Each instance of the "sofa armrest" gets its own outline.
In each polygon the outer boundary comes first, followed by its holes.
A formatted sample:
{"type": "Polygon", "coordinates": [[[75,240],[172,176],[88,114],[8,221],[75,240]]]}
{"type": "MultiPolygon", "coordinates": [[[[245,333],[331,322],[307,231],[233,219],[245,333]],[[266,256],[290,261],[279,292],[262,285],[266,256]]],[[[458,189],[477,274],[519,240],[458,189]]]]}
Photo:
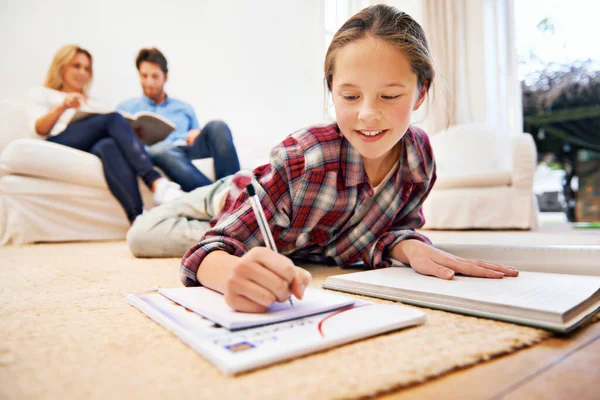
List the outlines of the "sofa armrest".
{"type": "Polygon", "coordinates": [[[537,152],[534,141],[531,135],[527,133],[521,133],[511,138],[512,156],[512,186],[520,190],[531,192],[533,191],[533,183],[537,160],[537,152]]]}
{"type": "MultiPolygon", "coordinates": [[[[103,189],[108,189],[105,179],[101,160],[92,154],[40,139],[28,138],[24,139],[18,139],[8,144],[0,154],[0,175],[9,174],[27,176],[47,179],[103,189]]],[[[215,180],[214,162],[212,158],[193,160],[193,164],[211,180],[215,180]]]]}
{"type": "Polygon", "coordinates": [[[0,167],[5,173],[42,178],[105,189],[108,189],[104,176],[101,160],[92,154],[40,139],[27,138],[14,140],[6,146],[0,155],[0,167]]]}

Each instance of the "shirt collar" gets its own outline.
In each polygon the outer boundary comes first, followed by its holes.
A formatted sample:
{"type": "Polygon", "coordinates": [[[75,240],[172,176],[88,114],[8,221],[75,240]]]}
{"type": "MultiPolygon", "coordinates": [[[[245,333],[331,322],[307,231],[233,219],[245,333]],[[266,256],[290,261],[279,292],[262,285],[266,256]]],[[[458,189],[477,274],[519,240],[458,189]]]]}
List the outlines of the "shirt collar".
{"type": "Polygon", "coordinates": [[[166,96],[164,101],[159,104],[154,101],[144,94],[142,95],[142,99],[149,105],[154,106],[161,105],[165,105],[169,102],[170,98],[169,98],[168,94],[165,93],[166,96]]]}
{"type": "Polygon", "coordinates": [[[426,148],[426,144],[420,142],[426,142],[427,138],[417,138],[417,134],[410,126],[401,140],[402,144],[402,152],[401,154],[398,178],[403,182],[412,183],[420,183],[428,181],[432,179],[433,169],[428,172],[428,166],[433,165],[433,162],[428,162],[432,155],[425,154],[426,148]]]}
{"type": "Polygon", "coordinates": [[[362,183],[368,181],[362,158],[359,152],[351,145],[349,141],[342,136],[338,126],[336,123],[335,128],[340,134],[341,139],[340,154],[340,161],[343,178],[347,187],[357,186],[362,183]]]}
{"type": "MultiPolygon", "coordinates": [[[[431,179],[427,170],[427,161],[428,155],[421,153],[425,150],[420,146],[417,146],[417,139],[413,130],[409,127],[406,133],[402,138],[400,142],[402,147],[401,154],[400,165],[391,181],[398,181],[408,183],[418,183],[427,181],[431,179]]],[[[355,186],[368,181],[362,158],[359,152],[342,136],[341,138],[342,142],[340,152],[340,158],[343,176],[345,183],[348,187],[355,186]]],[[[339,128],[336,123],[335,128],[339,133],[339,128]]]]}

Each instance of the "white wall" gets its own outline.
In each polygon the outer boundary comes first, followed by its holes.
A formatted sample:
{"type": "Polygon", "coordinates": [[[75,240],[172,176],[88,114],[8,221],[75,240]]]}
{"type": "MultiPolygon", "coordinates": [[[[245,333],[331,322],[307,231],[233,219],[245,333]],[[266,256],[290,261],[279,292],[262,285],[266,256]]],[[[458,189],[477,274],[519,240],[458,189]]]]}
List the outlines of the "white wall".
{"type": "Polygon", "coordinates": [[[63,44],[76,43],[91,51],[94,57],[94,80],[91,95],[111,105],[141,93],[134,61],[140,47],[157,46],[169,60],[169,81],[165,89],[169,95],[191,103],[195,108],[201,124],[212,119],[224,119],[232,129],[243,167],[254,167],[257,161],[266,160],[269,149],[288,134],[304,126],[322,121],[323,115],[322,63],[324,58],[323,5],[320,0],[262,0],[258,1],[224,0],[137,0],[129,1],[107,0],[98,1],[70,0],[36,1],[32,0],[1,0],[0,5],[0,52],[4,61],[0,64],[0,98],[20,98],[30,87],[42,84],[53,54],[63,44]]]}

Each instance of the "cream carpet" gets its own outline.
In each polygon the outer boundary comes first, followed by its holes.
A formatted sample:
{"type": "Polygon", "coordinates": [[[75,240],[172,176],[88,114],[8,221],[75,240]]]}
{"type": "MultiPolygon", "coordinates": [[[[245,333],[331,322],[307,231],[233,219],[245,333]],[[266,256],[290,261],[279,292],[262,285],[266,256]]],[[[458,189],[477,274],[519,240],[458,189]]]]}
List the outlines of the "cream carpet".
{"type": "MultiPolygon", "coordinates": [[[[52,244],[0,249],[0,398],[19,399],[48,398],[74,399],[89,398],[135,398],[154,399],[177,398],[245,398],[256,399],[360,398],[386,392],[537,343],[550,335],[541,330],[432,310],[424,310],[427,314],[427,325],[369,339],[246,374],[236,378],[226,378],[174,336],[125,302],[125,295],[154,288],[178,286],[178,259],[144,260],[132,258],[123,242],[52,244]]],[[[355,271],[323,267],[308,267],[315,277],[313,285],[320,285],[327,275],[355,271]]]]}

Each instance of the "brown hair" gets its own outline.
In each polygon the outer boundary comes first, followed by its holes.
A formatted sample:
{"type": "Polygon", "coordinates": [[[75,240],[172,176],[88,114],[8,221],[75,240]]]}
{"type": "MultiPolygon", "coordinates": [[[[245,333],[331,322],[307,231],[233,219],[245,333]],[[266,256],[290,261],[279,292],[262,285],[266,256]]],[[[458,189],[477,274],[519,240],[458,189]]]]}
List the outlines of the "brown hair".
{"type": "Polygon", "coordinates": [[[156,48],[145,48],[140,50],[136,59],[136,66],[139,71],[141,63],[145,61],[157,64],[166,75],[168,72],[167,60],[161,51],[156,48]]]}
{"type": "Polygon", "coordinates": [[[335,70],[335,57],[337,52],[346,45],[354,41],[370,36],[384,40],[398,47],[409,59],[412,70],[417,76],[419,90],[426,86],[428,93],[435,75],[434,64],[423,29],[411,16],[391,6],[380,4],[365,8],[345,22],[333,37],[326,54],[324,68],[324,79],[328,89],[332,91],[332,83],[335,70]]]}
{"type": "Polygon", "coordinates": [[[90,79],[84,88],[84,94],[86,94],[91,84],[93,75],[92,60],[93,62],[90,52],[76,45],[70,44],[72,45],[66,45],[60,48],[55,55],[52,61],[45,80],[44,86],[51,89],[58,90],[62,90],[64,86],[63,75],[65,66],[71,61],[76,54],[80,53],[85,55],[89,58],[90,64],[90,79]]]}

